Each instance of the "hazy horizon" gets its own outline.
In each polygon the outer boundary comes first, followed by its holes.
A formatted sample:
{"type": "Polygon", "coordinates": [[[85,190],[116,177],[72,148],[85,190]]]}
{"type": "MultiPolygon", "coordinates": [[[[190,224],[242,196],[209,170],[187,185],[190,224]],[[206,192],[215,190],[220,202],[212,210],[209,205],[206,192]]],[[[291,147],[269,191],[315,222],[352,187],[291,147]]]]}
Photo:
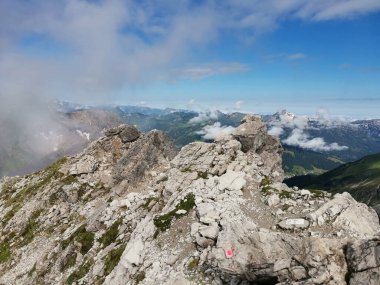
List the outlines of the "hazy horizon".
{"type": "Polygon", "coordinates": [[[301,114],[312,114],[322,108],[334,116],[346,116],[356,118],[375,118],[380,108],[380,38],[378,34],[380,26],[380,4],[379,0],[347,1],[340,0],[306,1],[301,0],[239,1],[226,0],[220,1],[159,1],[87,0],[43,1],[3,0],[0,4],[0,119],[0,132],[9,133],[5,128],[33,130],[41,122],[54,122],[53,115],[44,109],[48,101],[56,99],[89,104],[122,104],[127,105],[146,104],[153,107],[216,109],[270,114],[282,109],[301,114]]]}

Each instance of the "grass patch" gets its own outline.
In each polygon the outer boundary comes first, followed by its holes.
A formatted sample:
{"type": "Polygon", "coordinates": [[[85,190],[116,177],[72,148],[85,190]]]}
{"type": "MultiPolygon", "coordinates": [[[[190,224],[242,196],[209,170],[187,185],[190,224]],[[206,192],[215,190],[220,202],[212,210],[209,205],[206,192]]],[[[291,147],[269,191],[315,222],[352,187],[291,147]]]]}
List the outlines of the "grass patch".
{"type": "Polygon", "coordinates": [[[284,199],[288,198],[286,199],[291,199],[291,192],[287,191],[281,191],[281,193],[279,195],[280,199],[284,199]]]}
{"type": "Polygon", "coordinates": [[[77,177],[73,175],[69,175],[67,176],[62,179],[61,178],[61,182],[65,185],[70,185],[75,183],[79,183],[77,178],[75,178],[77,177]]]}
{"type": "Polygon", "coordinates": [[[20,246],[24,246],[28,244],[34,239],[36,231],[37,231],[38,227],[37,219],[43,211],[44,210],[40,209],[35,211],[34,211],[28,221],[28,223],[21,233],[20,234],[21,237],[23,237],[23,240],[19,243],[16,245],[20,246]]]}
{"type": "Polygon", "coordinates": [[[75,271],[68,277],[67,282],[70,285],[75,282],[86,276],[90,269],[93,264],[93,260],[88,260],[90,261],[85,262],[75,271]]]}
{"type": "Polygon", "coordinates": [[[207,171],[203,172],[202,171],[198,171],[197,174],[197,179],[201,178],[203,179],[207,179],[208,177],[208,173],[207,171]]]}
{"type": "Polygon", "coordinates": [[[137,285],[144,280],[146,276],[145,271],[140,271],[136,276],[135,274],[134,281],[135,279],[135,284],[137,285]]]}
{"type": "Polygon", "coordinates": [[[180,171],[184,173],[188,172],[192,172],[192,169],[188,166],[184,168],[180,170],[180,171]]]}
{"type": "Polygon", "coordinates": [[[58,194],[55,192],[51,194],[49,198],[49,205],[53,205],[56,204],[56,203],[58,199],[58,194]]]}
{"type": "Polygon", "coordinates": [[[122,218],[120,218],[112,224],[102,236],[100,239],[100,242],[104,245],[102,246],[106,247],[115,241],[118,235],[118,229],[122,222],[122,218]]]}
{"type": "Polygon", "coordinates": [[[92,248],[94,241],[94,233],[88,232],[86,231],[85,226],[86,225],[82,225],[67,239],[61,242],[62,249],[66,249],[71,242],[76,241],[80,243],[81,243],[81,247],[80,251],[82,255],[84,255],[92,248]]]}
{"type": "Polygon", "coordinates": [[[170,228],[171,223],[174,218],[179,218],[187,214],[189,210],[191,210],[195,205],[195,197],[193,193],[189,193],[185,198],[178,203],[174,210],[171,211],[166,214],[154,217],[154,223],[157,229],[156,233],[155,233],[154,237],[157,237],[159,233],[164,231],[170,228]],[[175,213],[179,210],[185,210],[186,212],[185,214],[181,214],[175,213]]]}
{"type": "Polygon", "coordinates": [[[308,189],[316,198],[324,198],[325,196],[325,192],[321,191],[322,190],[308,189]]]}
{"type": "Polygon", "coordinates": [[[199,264],[199,259],[200,261],[199,257],[197,257],[193,258],[189,263],[188,262],[187,269],[192,271],[196,269],[197,268],[199,264]]]}
{"type": "Polygon", "coordinates": [[[260,185],[260,187],[265,187],[271,185],[269,184],[273,184],[272,183],[271,179],[267,176],[266,176],[261,180],[260,185]]]}
{"type": "Polygon", "coordinates": [[[0,243],[0,264],[8,261],[11,257],[11,252],[10,247],[8,242],[2,242],[4,243],[0,243]]]}
{"type": "Polygon", "coordinates": [[[75,265],[77,256],[77,253],[73,253],[75,254],[70,254],[68,257],[63,263],[61,267],[61,272],[64,271],[65,271],[69,268],[73,267],[75,265]]]}
{"type": "Polygon", "coordinates": [[[145,209],[149,210],[149,207],[148,207],[151,202],[154,201],[159,202],[159,199],[156,197],[150,197],[148,198],[147,198],[145,203],[142,207],[145,209]]]}
{"type": "Polygon", "coordinates": [[[261,190],[262,195],[267,196],[273,194],[277,192],[277,189],[273,188],[269,186],[264,186],[261,190]]]}
{"type": "Polygon", "coordinates": [[[14,205],[4,216],[2,220],[2,225],[5,226],[9,220],[11,220],[18,211],[20,208],[21,210],[22,205],[18,203],[14,205]]]}
{"type": "Polygon", "coordinates": [[[111,250],[109,254],[107,256],[105,260],[105,269],[104,267],[105,272],[105,276],[109,275],[115,267],[119,262],[122,254],[124,251],[126,246],[124,245],[118,248],[111,250]]]}
{"type": "Polygon", "coordinates": [[[34,184],[27,186],[22,190],[14,197],[7,200],[6,206],[15,205],[20,208],[24,201],[34,193],[35,193],[40,189],[44,188],[54,180],[62,177],[63,173],[59,172],[60,167],[68,160],[65,156],[48,167],[43,171],[39,172],[40,177],[44,177],[40,181],[34,184]]]}
{"type": "Polygon", "coordinates": [[[283,211],[287,211],[291,206],[286,204],[287,205],[283,205],[282,208],[283,211]]]}

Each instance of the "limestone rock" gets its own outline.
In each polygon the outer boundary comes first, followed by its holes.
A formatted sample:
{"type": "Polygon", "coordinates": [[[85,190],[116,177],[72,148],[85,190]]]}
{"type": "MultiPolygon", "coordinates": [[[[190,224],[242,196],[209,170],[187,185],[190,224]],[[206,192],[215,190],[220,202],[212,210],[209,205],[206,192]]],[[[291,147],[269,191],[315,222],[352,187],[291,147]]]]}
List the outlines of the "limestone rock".
{"type": "Polygon", "coordinates": [[[346,194],[319,197],[304,189],[289,188],[282,182],[281,155],[282,149],[277,139],[268,135],[264,123],[257,117],[247,115],[232,136],[222,138],[212,143],[194,142],[182,148],[178,153],[171,141],[162,132],[154,131],[144,134],[140,133],[133,127],[123,125],[105,132],[106,136],[92,143],[87,149],[75,156],[62,160],[49,169],[23,177],[0,179],[0,217],[2,221],[0,236],[0,284],[91,284],[120,285],[137,283],[141,285],[156,284],[287,284],[309,285],[314,284],[378,284],[380,263],[379,223],[375,212],[346,194]]]}
{"type": "Polygon", "coordinates": [[[135,127],[128,125],[121,125],[115,128],[109,129],[105,132],[105,134],[107,137],[114,136],[118,135],[122,141],[123,143],[132,142],[136,140],[140,137],[140,133],[135,127]]]}
{"type": "Polygon", "coordinates": [[[279,227],[286,230],[297,229],[304,229],[308,228],[310,223],[306,220],[301,218],[295,218],[291,219],[286,219],[282,221],[278,224],[279,227]]]}
{"type": "Polygon", "coordinates": [[[379,284],[380,276],[380,239],[378,238],[362,241],[357,241],[353,244],[349,244],[346,251],[346,257],[348,262],[348,266],[351,273],[350,275],[349,284],[364,284],[368,284],[372,285],[379,284]]]}

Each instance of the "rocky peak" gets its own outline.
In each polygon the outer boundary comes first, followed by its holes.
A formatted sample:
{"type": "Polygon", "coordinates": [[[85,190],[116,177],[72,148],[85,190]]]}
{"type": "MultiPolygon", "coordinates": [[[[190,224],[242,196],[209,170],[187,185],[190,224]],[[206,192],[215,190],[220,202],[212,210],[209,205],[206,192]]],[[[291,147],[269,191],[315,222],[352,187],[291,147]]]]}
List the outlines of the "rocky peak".
{"type": "Polygon", "coordinates": [[[248,115],[232,136],[212,143],[194,142],[184,147],[177,153],[169,139],[161,132],[138,133],[132,126],[121,126],[106,132],[106,136],[93,143],[84,151],[76,156],[58,162],[42,172],[23,177],[6,178],[0,181],[0,216],[3,226],[0,236],[0,284],[170,284],[282,284],[375,284],[380,278],[380,266],[378,255],[380,225],[376,213],[365,205],[357,202],[347,193],[332,196],[328,193],[288,187],[282,183],[281,148],[278,140],[268,135],[260,119],[248,115]]]}
{"type": "Polygon", "coordinates": [[[135,127],[124,124],[117,127],[109,129],[105,131],[105,135],[108,137],[117,136],[120,138],[123,143],[132,142],[136,140],[140,137],[140,133],[135,127]]]}

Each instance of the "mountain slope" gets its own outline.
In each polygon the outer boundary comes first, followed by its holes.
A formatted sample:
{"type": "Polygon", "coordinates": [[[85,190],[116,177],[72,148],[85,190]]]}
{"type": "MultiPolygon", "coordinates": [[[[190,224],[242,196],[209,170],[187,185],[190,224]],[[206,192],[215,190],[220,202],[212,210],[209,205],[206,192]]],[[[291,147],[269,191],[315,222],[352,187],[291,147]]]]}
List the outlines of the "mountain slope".
{"type": "Polygon", "coordinates": [[[102,136],[105,129],[118,126],[122,122],[119,117],[110,112],[94,109],[77,109],[66,113],[56,112],[51,115],[52,121],[40,126],[33,131],[27,130],[12,130],[18,133],[11,135],[3,134],[0,140],[0,177],[7,175],[21,175],[42,169],[65,155],[71,155],[83,150],[90,142],[95,140],[102,136]]]}
{"type": "Polygon", "coordinates": [[[321,174],[327,171],[335,168],[345,163],[338,158],[331,155],[295,147],[284,145],[283,162],[283,167],[287,177],[299,175],[314,174],[321,174]]]}
{"type": "Polygon", "coordinates": [[[336,195],[333,199],[327,192],[292,189],[281,183],[283,176],[281,165],[282,148],[278,139],[267,134],[265,124],[256,117],[247,115],[232,135],[226,136],[213,143],[195,142],[185,146],[177,153],[172,142],[160,130],[142,134],[134,127],[123,125],[106,131],[105,136],[94,142],[78,155],[60,160],[44,170],[24,177],[7,177],[0,180],[0,281],[0,285],[59,284],[97,284],[116,285],[181,284],[186,285],[215,284],[347,284],[374,284],[380,277],[380,263],[377,258],[377,251],[380,241],[376,236],[380,231],[377,214],[365,205],[357,202],[347,193],[336,195]]]}
{"type": "Polygon", "coordinates": [[[365,157],[355,162],[345,164],[335,169],[318,176],[303,176],[291,178],[285,181],[290,186],[308,187],[314,189],[322,189],[334,193],[339,193],[348,192],[357,200],[374,207],[379,211],[380,209],[380,152],[379,154],[371,155],[365,157]]]}

